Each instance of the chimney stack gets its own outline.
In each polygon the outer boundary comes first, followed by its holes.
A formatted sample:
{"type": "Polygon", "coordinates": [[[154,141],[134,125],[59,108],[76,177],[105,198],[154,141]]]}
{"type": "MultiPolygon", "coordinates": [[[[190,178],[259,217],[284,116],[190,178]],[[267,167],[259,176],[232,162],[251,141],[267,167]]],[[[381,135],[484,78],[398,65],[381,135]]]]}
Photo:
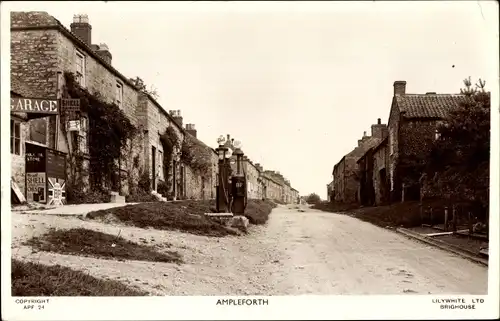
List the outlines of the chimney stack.
{"type": "Polygon", "coordinates": [[[190,134],[196,138],[197,136],[197,130],[195,129],[195,125],[193,124],[186,124],[186,131],[190,134]]]}
{"type": "Polygon", "coordinates": [[[95,48],[96,54],[110,65],[111,65],[112,57],[111,52],[110,54],[109,48],[106,44],[102,43],[98,46],[94,45],[91,46],[94,48],[95,48]]]}
{"type": "Polygon", "coordinates": [[[387,135],[387,128],[386,124],[381,124],[381,120],[379,117],[377,120],[377,124],[373,124],[371,127],[371,136],[377,138],[384,139],[387,135]]]}
{"type": "Polygon", "coordinates": [[[86,14],[77,14],[79,15],[74,15],[73,19],[73,23],[71,23],[70,28],[71,28],[71,32],[86,44],[90,47],[92,43],[91,40],[91,31],[92,27],[89,23],[88,15],[86,14]]]}
{"type": "Polygon", "coordinates": [[[183,127],[183,119],[181,115],[181,111],[179,110],[170,110],[169,112],[172,117],[177,124],[181,127],[183,127]]]}
{"type": "Polygon", "coordinates": [[[406,81],[395,81],[394,84],[394,96],[399,95],[404,95],[406,91],[406,81]]]}

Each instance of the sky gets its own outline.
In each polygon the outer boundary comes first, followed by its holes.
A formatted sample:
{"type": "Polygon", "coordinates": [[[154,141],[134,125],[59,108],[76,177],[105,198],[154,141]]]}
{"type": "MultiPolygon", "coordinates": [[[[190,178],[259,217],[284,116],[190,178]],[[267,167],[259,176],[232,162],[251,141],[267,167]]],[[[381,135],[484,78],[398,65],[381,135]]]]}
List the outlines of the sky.
{"type": "Polygon", "coordinates": [[[326,186],[332,179],[332,167],[357,145],[357,141],[379,118],[387,124],[393,93],[393,81],[406,80],[408,93],[458,93],[466,77],[486,79],[488,90],[498,90],[498,3],[494,1],[319,2],[181,2],[142,2],[11,2],[8,7],[13,11],[46,11],[69,28],[74,14],[88,14],[92,28],[92,43],[107,43],[113,56],[112,65],[128,78],[138,76],[158,91],[160,104],[167,110],[180,110],[185,123],[195,123],[200,140],[215,148],[218,135],[229,135],[242,142],[242,149],[248,157],[265,168],[281,172],[301,194],[317,193],[322,199],[326,199],[326,186]]]}

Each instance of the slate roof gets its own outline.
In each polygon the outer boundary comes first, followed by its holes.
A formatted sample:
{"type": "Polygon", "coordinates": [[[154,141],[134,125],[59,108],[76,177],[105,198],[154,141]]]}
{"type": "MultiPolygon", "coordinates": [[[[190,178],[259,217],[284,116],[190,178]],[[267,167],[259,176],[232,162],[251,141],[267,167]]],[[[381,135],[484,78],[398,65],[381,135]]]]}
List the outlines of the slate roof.
{"type": "Polygon", "coordinates": [[[405,95],[396,95],[396,102],[399,108],[400,112],[404,113],[403,117],[408,118],[445,118],[449,110],[458,107],[459,103],[467,99],[465,95],[457,94],[405,94],[405,95]]]}

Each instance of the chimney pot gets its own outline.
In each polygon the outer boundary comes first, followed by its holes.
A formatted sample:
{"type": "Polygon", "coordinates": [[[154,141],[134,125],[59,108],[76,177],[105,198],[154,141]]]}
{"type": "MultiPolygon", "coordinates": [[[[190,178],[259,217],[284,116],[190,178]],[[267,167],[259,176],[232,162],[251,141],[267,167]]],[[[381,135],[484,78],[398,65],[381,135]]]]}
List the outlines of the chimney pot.
{"type": "Polygon", "coordinates": [[[88,15],[84,14],[80,14],[78,15],[74,15],[73,18],[73,23],[71,23],[70,28],[72,33],[87,45],[91,46],[92,42],[91,41],[91,30],[92,28],[90,24],[89,25],[89,20],[88,15]]]}
{"type": "Polygon", "coordinates": [[[112,56],[109,50],[109,48],[106,43],[102,43],[98,46],[96,45],[92,45],[93,48],[97,48],[95,50],[97,55],[109,64],[111,65],[112,60],[112,56]]]}
{"type": "Polygon", "coordinates": [[[379,124],[380,126],[381,122],[381,118],[378,118],[377,120],[377,124],[379,124]]]}
{"type": "Polygon", "coordinates": [[[406,81],[395,81],[394,84],[394,95],[404,95],[406,91],[406,81]]]}

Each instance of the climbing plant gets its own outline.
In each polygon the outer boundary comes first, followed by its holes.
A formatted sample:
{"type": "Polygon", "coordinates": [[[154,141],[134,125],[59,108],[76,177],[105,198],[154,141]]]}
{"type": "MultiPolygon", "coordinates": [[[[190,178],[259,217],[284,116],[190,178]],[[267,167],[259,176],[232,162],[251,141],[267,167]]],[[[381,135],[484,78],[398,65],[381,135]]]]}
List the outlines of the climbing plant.
{"type": "Polygon", "coordinates": [[[207,174],[211,169],[211,151],[208,147],[204,146],[195,138],[190,135],[186,135],[184,141],[182,145],[181,154],[181,159],[183,163],[187,165],[195,172],[202,175],[207,174]]]}
{"type": "MultiPolygon", "coordinates": [[[[161,136],[160,134],[160,141],[163,147],[164,158],[163,161],[163,166],[166,173],[169,173],[170,168],[172,164],[174,152],[177,147],[177,149],[181,148],[181,140],[172,126],[169,126],[161,136]]],[[[172,183],[170,179],[167,179],[166,183],[169,190],[172,183]]]]}
{"type": "Polygon", "coordinates": [[[123,149],[135,133],[135,127],[116,104],[106,102],[98,92],[92,93],[78,84],[74,74],[70,72],[64,73],[66,86],[65,90],[66,94],[73,98],[80,98],[80,104],[81,112],[87,114],[89,120],[88,131],[88,142],[89,148],[88,152],[90,160],[89,165],[90,181],[92,190],[95,188],[100,189],[105,182],[112,181],[112,177],[118,170],[117,162],[120,158],[123,149]]]}

